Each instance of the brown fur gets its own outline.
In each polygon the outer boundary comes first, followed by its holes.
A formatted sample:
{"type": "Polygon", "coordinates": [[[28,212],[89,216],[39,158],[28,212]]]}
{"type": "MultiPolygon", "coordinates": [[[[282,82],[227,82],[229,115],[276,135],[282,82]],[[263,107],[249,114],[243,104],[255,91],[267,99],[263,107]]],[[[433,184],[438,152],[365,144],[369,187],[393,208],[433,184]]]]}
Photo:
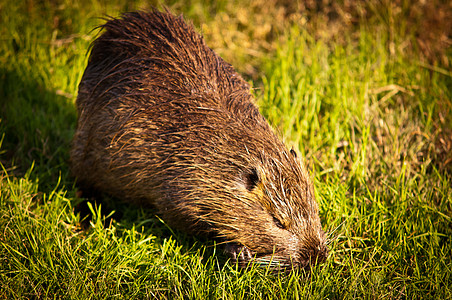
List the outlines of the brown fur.
{"type": "Polygon", "coordinates": [[[179,17],[155,11],[150,13],[138,12],[124,14],[122,18],[109,20],[103,27],[104,32],[94,43],[87,68],[80,84],[77,102],[79,117],[71,154],[72,170],[82,188],[97,190],[125,200],[155,207],[163,219],[172,226],[196,234],[211,234],[230,242],[227,251],[243,265],[252,259],[257,263],[288,266],[307,266],[310,260],[323,260],[327,254],[326,242],[321,226],[311,182],[304,166],[293,151],[288,151],[272,130],[253,102],[249,86],[233,68],[214,53],[197,33],[179,17]]]}

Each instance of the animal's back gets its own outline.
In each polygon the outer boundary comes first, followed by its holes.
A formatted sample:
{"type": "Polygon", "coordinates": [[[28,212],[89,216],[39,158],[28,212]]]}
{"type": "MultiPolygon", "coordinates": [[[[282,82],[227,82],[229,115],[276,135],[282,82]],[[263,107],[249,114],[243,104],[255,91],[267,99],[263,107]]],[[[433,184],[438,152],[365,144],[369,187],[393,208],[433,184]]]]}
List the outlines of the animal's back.
{"type": "Polygon", "coordinates": [[[177,101],[177,97],[198,96],[206,105],[217,106],[227,106],[232,94],[239,93],[245,97],[236,97],[233,101],[250,100],[249,86],[235,71],[231,65],[225,62],[210,49],[206,46],[202,37],[194,31],[192,27],[183,21],[182,17],[176,17],[170,14],[154,11],[153,13],[135,12],[126,14],[120,19],[113,19],[102,26],[105,31],[93,44],[89,63],[79,88],[78,106],[101,104],[107,99],[111,102],[111,97],[116,96],[127,97],[131,101],[138,101],[137,105],[146,105],[154,101],[158,103],[177,101]],[[134,96],[139,95],[139,91],[143,91],[144,98],[134,96]],[[135,95],[129,94],[135,91],[135,95]]]}

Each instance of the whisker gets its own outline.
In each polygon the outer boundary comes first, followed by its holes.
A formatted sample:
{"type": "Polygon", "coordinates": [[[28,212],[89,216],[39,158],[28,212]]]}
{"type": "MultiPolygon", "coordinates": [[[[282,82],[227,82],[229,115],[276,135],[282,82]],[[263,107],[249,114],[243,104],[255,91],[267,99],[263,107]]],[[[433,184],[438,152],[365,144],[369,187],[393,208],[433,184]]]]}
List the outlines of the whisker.
{"type": "Polygon", "coordinates": [[[345,220],[342,222],[331,231],[327,231],[326,234],[326,244],[328,245],[332,243],[333,241],[337,240],[338,236],[339,235],[334,235],[336,236],[332,237],[335,232],[341,227],[343,226],[346,220],[345,220]]]}

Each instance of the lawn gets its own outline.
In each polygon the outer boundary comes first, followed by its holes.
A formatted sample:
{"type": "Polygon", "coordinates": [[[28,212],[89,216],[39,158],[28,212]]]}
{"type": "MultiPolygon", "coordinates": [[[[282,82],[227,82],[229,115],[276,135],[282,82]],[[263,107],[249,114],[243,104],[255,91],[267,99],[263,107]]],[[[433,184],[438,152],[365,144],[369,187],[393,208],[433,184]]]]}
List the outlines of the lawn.
{"type": "Polygon", "coordinates": [[[171,229],[151,211],[107,198],[89,202],[77,197],[77,188],[69,170],[69,150],[77,119],[75,105],[78,84],[85,68],[90,44],[99,33],[94,28],[102,23],[105,16],[117,16],[123,12],[159,4],[145,1],[32,1],[0,1],[0,299],[73,298],[78,299],[133,298],[256,299],[357,298],[452,299],[452,6],[446,1],[365,1],[301,1],[295,4],[278,0],[220,1],[166,1],[165,5],[178,14],[183,13],[205,37],[207,44],[234,66],[252,85],[261,111],[288,145],[297,148],[304,155],[314,182],[322,223],[330,238],[330,255],[325,263],[317,266],[309,273],[299,270],[276,273],[261,267],[251,266],[243,270],[228,262],[214,241],[201,239],[171,229]]]}

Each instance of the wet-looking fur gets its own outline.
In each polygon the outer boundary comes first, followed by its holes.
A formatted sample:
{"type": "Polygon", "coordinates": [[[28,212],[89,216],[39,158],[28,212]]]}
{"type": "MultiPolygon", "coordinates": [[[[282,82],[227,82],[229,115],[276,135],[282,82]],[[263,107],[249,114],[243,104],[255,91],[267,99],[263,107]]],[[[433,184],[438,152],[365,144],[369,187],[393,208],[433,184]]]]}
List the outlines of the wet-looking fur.
{"type": "Polygon", "coordinates": [[[325,260],[327,253],[325,235],[322,230],[311,181],[304,166],[293,150],[288,151],[253,103],[250,87],[234,69],[207,47],[202,37],[181,18],[163,11],[125,13],[121,18],[109,20],[103,27],[103,32],[94,42],[88,64],[79,87],[77,102],[79,118],[71,152],[72,171],[82,189],[93,189],[131,202],[154,207],[164,220],[173,227],[195,234],[207,234],[228,242],[226,249],[233,259],[245,266],[251,260],[265,265],[306,267],[312,262],[325,260]]]}

